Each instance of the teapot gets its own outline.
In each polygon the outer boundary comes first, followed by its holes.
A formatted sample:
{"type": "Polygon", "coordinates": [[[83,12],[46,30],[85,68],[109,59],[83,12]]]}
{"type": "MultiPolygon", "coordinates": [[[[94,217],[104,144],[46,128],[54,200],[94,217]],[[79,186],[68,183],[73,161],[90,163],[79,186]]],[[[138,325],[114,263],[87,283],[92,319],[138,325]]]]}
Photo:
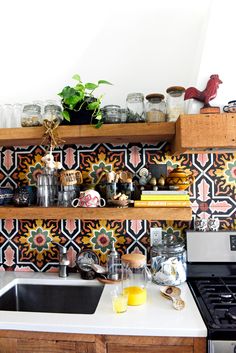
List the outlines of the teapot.
{"type": "Polygon", "coordinates": [[[193,172],[187,171],[182,167],[177,166],[173,171],[171,171],[166,179],[166,184],[170,186],[177,186],[179,190],[184,190],[188,188],[193,183],[195,179],[192,173],[193,172]]]}

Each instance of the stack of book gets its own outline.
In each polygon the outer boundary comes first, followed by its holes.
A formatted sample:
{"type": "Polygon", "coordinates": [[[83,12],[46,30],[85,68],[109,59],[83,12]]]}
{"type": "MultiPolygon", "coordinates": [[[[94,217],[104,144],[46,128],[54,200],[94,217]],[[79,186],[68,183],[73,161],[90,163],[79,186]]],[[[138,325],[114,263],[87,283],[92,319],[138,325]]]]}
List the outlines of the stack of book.
{"type": "Polygon", "coordinates": [[[189,196],[187,191],[179,190],[175,191],[167,190],[161,190],[163,191],[156,190],[158,191],[142,191],[141,198],[141,200],[134,201],[134,207],[190,207],[191,205],[189,196]]]}

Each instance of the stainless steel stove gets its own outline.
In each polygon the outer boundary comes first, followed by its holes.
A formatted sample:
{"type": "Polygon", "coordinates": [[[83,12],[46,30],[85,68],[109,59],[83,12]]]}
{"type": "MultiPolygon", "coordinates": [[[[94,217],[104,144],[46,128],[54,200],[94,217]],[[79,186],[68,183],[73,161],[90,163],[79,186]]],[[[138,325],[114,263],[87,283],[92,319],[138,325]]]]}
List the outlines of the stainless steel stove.
{"type": "Polygon", "coordinates": [[[195,232],[189,231],[187,234],[187,254],[188,260],[187,273],[188,283],[208,330],[208,353],[236,353],[236,231],[228,232],[223,231],[217,232],[195,232]]]}

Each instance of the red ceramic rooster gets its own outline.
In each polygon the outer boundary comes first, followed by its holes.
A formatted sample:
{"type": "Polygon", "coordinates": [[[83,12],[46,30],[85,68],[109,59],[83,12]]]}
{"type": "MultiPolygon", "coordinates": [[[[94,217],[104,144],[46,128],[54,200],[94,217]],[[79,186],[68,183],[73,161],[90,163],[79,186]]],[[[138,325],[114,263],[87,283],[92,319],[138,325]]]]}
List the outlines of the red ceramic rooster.
{"type": "MultiPolygon", "coordinates": [[[[219,75],[215,74],[211,75],[209,80],[208,80],[206,88],[202,91],[200,91],[194,87],[190,87],[186,89],[185,93],[184,100],[192,99],[192,98],[204,103],[204,106],[202,110],[201,108],[201,112],[205,112],[204,109],[210,107],[209,101],[213,100],[216,96],[217,94],[217,90],[222,82],[219,78],[219,75]]],[[[219,109],[218,107],[215,108],[219,109]]],[[[216,112],[215,110],[214,113],[216,112]]]]}

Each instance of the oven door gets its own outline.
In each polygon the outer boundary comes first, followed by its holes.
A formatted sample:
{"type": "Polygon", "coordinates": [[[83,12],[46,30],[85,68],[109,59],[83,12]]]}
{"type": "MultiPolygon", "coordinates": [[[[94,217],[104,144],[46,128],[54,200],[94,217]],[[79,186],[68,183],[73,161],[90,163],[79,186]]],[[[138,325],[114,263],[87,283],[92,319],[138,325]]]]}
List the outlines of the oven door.
{"type": "Polygon", "coordinates": [[[211,353],[236,353],[236,341],[222,341],[210,340],[208,343],[208,352],[211,353]]]}

